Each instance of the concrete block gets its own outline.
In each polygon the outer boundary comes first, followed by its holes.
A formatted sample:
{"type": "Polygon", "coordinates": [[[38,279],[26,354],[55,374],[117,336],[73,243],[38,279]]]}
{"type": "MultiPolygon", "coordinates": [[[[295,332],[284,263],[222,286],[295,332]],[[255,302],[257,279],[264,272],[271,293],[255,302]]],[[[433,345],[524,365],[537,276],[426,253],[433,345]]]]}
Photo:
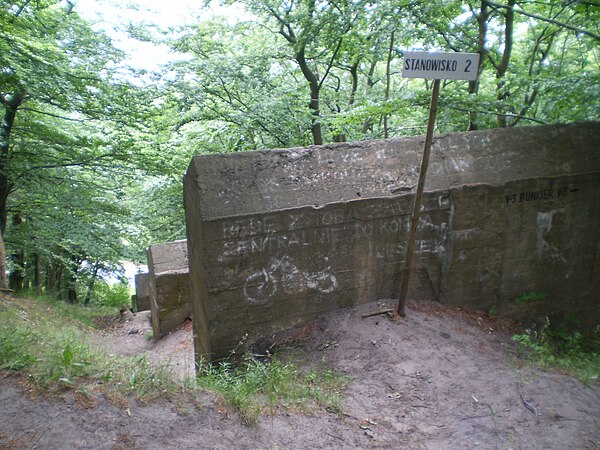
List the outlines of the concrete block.
{"type": "Polygon", "coordinates": [[[146,311],[151,309],[149,275],[148,273],[139,273],[134,276],[135,287],[136,293],[136,311],[146,311]]]}
{"type": "Polygon", "coordinates": [[[187,250],[187,244],[185,239],[168,243],[151,245],[147,251],[149,273],[148,275],[153,333],[155,339],[159,339],[175,329],[187,318],[192,316],[192,310],[189,287],[189,274],[187,250]]]}
{"type": "MultiPolygon", "coordinates": [[[[298,324],[334,308],[397,297],[400,275],[405,257],[407,234],[424,137],[336,144],[295,149],[193,157],[185,178],[184,189],[197,360],[223,358],[238,346],[298,324]]],[[[592,294],[598,287],[600,206],[593,194],[600,188],[600,136],[598,123],[489,130],[435,136],[417,233],[415,261],[411,277],[409,298],[435,298],[446,303],[485,310],[494,306],[499,312],[517,317],[532,313],[514,304],[515,297],[526,291],[547,292],[547,300],[535,310],[535,315],[553,311],[598,318],[598,299],[592,294]]]]}

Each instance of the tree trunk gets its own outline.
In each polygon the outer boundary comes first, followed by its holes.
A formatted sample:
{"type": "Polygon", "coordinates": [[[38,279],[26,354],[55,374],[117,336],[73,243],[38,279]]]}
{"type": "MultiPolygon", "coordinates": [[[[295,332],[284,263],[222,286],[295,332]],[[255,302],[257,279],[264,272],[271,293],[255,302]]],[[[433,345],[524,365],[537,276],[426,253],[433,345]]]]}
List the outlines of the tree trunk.
{"type": "Polygon", "coordinates": [[[96,262],[94,265],[92,275],[88,284],[87,289],[86,295],[84,301],[84,305],[89,305],[92,295],[94,285],[97,278],[97,275],[100,267],[100,263],[96,262]]]}
{"type": "Polygon", "coordinates": [[[304,44],[297,53],[296,56],[296,60],[306,80],[308,81],[310,90],[310,96],[309,108],[311,111],[312,118],[311,131],[314,145],[322,145],[323,141],[322,130],[320,120],[320,84],[317,76],[310,68],[305,56],[304,44]]]}
{"type": "Polygon", "coordinates": [[[1,232],[0,235],[0,288],[5,289],[9,286],[7,284],[6,271],[6,256],[3,237],[1,232]]]}
{"type": "MultiPolygon", "coordinates": [[[[479,61],[478,74],[480,73],[487,53],[485,47],[486,39],[489,14],[488,3],[486,0],[482,0],[479,14],[476,17],[478,24],[478,52],[480,56],[479,61]]],[[[478,126],[476,120],[476,113],[470,110],[469,115],[469,121],[467,131],[477,130],[478,126]]],[[[469,87],[468,91],[470,94],[477,95],[479,87],[479,76],[477,79],[469,82],[469,87]]]]}
{"type": "MultiPolygon", "coordinates": [[[[374,78],[375,70],[378,62],[377,55],[374,55],[370,65],[370,67],[367,78],[367,85],[368,91],[371,91],[376,82],[374,78]]],[[[363,134],[372,131],[373,125],[373,119],[369,116],[363,123],[361,130],[363,134]]]]}
{"type": "Polygon", "coordinates": [[[24,255],[22,252],[18,252],[11,255],[13,267],[9,275],[9,287],[16,291],[21,290],[23,287],[24,276],[23,275],[24,255]]]}
{"type": "Polygon", "coordinates": [[[9,155],[11,134],[18,109],[25,99],[25,92],[14,94],[0,94],[0,102],[4,107],[4,114],[2,122],[0,122],[0,232],[4,233],[7,221],[7,200],[11,190],[12,186],[8,178],[6,171],[8,163],[9,155]]]}
{"type": "Polygon", "coordinates": [[[68,303],[75,304],[78,302],[77,289],[76,290],[77,280],[77,274],[75,270],[68,271],[67,286],[67,299],[68,303]]]}
{"type": "Polygon", "coordinates": [[[39,294],[41,291],[41,259],[39,254],[35,253],[33,256],[34,262],[34,278],[33,285],[35,292],[39,294]]]}
{"type": "Polygon", "coordinates": [[[67,299],[68,303],[72,304],[76,304],[78,302],[77,293],[75,285],[76,281],[76,277],[72,276],[70,276],[69,281],[69,285],[67,295],[67,299]]]}
{"type": "MultiPolygon", "coordinates": [[[[513,43],[514,13],[514,6],[517,0],[508,0],[507,8],[508,8],[505,14],[505,29],[504,48],[501,61],[496,68],[497,92],[497,99],[501,102],[509,96],[509,92],[505,85],[504,77],[507,71],[509,64],[512,51],[513,43]]],[[[498,127],[502,128],[507,126],[507,119],[505,114],[499,114],[497,117],[497,123],[498,127]]]]}
{"type": "MultiPolygon", "coordinates": [[[[386,83],[384,97],[385,102],[389,101],[391,82],[391,62],[393,54],[394,39],[395,35],[395,29],[391,33],[386,66],[386,83]]],[[[387,139],[389,136],[388,121],[388,116],[386,113],[383,117],[384,133],[384,139],[387,139]]]]}
{"type": "MultiPolygon", "coordinates": [[[[17,252],[19,253],[14,253],[10,256],[13,264],[13,268],[9,275],[9,287],[16,291],[23,289],[23,281],[24,279],[23,270],[25,263],[24,252],[17,252]]],[[[21,216],[18,214],[14,214],[12,223],[14,227],[21,225],[23,221],[21,216]]]]}
{"type": "Polygon", "coordinates": [[[46,288],[48,292],[57,293],[60,289],[60,282],[62,275],[62,264],[59,262],[54,262],[52,263],[48,263],[46,273],[46,288]]]}
{"type": "Polygon", "coordinates": [[[11,134],[16,116],[17,110],[24,100],[26,94],[22,92],[17,94],[0,94],[0,102],[5,109],[3,119],[0,123],[0,273],[0,285],[3,289],[7,287],[6,271],[6,255],[3,238],[6,227],[7,219],[7,202],[12,186],[7,175],[7,170],[9,155],[11,134]]]}
{"type": "Polygon", "coordinates": [[[77,286],[78,274],[81,262],[77,256],[70,256],[70,267],[67,273],[68,276],[67,281],[67,301],[72,304],[78,303],[77,286]]]}

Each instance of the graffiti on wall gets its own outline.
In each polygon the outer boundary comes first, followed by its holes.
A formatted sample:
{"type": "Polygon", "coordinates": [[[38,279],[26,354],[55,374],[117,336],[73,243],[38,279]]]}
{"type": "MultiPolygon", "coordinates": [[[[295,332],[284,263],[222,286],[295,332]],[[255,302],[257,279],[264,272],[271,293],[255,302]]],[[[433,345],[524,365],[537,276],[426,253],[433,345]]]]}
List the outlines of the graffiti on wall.
{"type": "Polygon", "coordinates": [[[243,288],[244,297],[247,302],[254,304],[266,304],[280,291],[287,295],[301,294],[310,291],[314,291],[327,294],[334,291],[338,285],[337,279],[331,270],[330,266],[324,267],[321,271],[309,272],[300,270],[292,258],[285,256],[281,258],[272,257],[268,267],[264,267],[246,277],[243,288]]]}

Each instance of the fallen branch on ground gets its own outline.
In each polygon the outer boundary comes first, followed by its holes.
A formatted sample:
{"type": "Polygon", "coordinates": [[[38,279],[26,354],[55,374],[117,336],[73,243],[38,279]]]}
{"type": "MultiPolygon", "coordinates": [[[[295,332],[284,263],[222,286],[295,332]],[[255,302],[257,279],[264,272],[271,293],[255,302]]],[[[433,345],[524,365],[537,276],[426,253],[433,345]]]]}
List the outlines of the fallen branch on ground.
{"type": "Polygon", "coordinates": [[[372,317],[372,316],[388,314],[392,313],[396,310],[394,309],[386,309],[378,311],[370,312],[362,314],[362,318],[372,317]]]}
{"type": "Polygon", "coordinates": [[[525,399],[520,390],[519,384],[517,382],[517,389],[522,402],[527,409],[535,415],[536,419],[536,424],[539,424],[539,415],[537,409],[528,402],[525,399]]]}

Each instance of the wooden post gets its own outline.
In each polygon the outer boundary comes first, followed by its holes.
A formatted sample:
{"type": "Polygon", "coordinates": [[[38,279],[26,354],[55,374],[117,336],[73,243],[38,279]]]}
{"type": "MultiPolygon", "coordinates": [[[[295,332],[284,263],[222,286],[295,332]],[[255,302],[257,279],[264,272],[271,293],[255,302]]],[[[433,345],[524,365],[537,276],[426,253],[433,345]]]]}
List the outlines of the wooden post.
{"type": "Polygon", "coordinates": [[[402,271],[402,275],[400,288],[399,301],[397,309],[398,315],[405,317],[405,306],[412,261],[414,250],[414,243],[420,215],[422,193],[423,193],[428,166],[437,109],[440,82],[439,78],[434,81],[425,141],[416,193],[414,197],[412,214],[410,226],[404,267],[402,271]]]}

